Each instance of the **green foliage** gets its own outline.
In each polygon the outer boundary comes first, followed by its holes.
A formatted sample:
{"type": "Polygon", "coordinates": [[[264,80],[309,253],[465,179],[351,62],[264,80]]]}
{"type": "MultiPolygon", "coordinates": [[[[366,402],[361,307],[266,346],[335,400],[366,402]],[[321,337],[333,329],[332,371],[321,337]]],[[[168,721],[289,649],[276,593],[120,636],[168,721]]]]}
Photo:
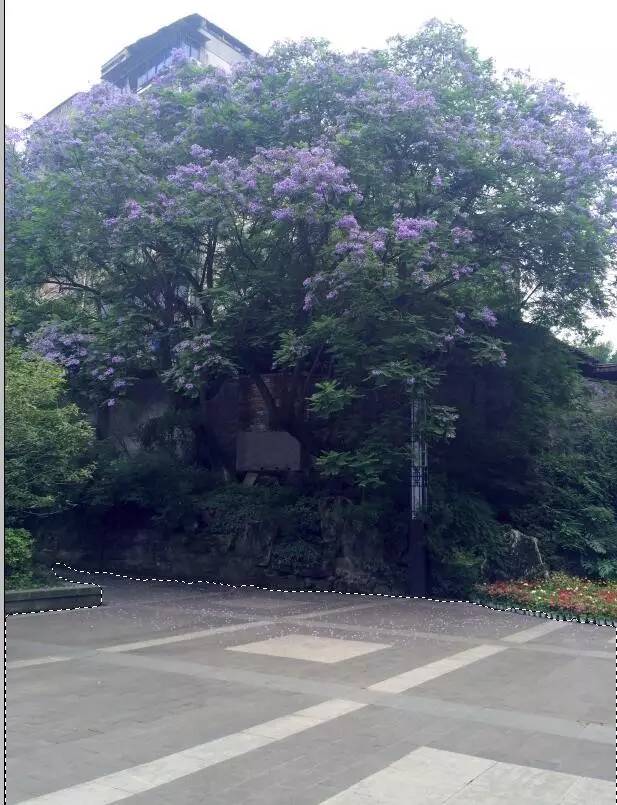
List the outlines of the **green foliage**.
{"type": "Polygon", "coordinates": [[[325,380],[315,384],[315,391],[308,399],[310,411],[326,417],[342,412],[358,395],[352,388],[346,387],[342,387],[337,380],[325,380]]]}
{"type": "Polygon", "coordinates": [[[135,455],[114,455],[107,445],[103,445],[99,453],[98,469],[81,501],[81,508],[96,524],[109,523],[119,527],[140,523],[149,523],[159,528],[165,533],[185,527],[190,529],[195,519],[195,513],[202,495],[215,484],[209,473],[176,457],[173,453],[163,449],[145,450],[135,455]]]}
{"type": "Polygon", "coordinates": [[[9,347],[6,354],[5,436],[5,505],[8,522],[18,524],[30,516],[55,513],[71,506],[80,487],[91,476],[92,466],[85,463],[85,456],[93,437],[93,431],[74,404],[63,402],[66,386],[62,370],[41,359],[27,357],[15,347],[9,347]]]}
{"type": "Polygon", "coordinates": [[[309,339],[300,337],[294,330],[289,330],[282,333],[280,337],[280,345],[274,354],[273,366],[283,368],[293,368],[297,361],[310,353],[311,348],[307,341],[309,339]]]}
{"type": "Polygon", "coordinates": [[[204,505],[211,515],[208,524],[208,530],[222,537],[232,539],[243,534],[248,523],[258,524],[267,522],[271,526],[273,521],[281,518],[285,507],[297,497],[297,493],[285,487],[275,486],[260,486],[248,487],[237,484],[231,484],[215,490],[204,499],[204,505]]]}
{"type": "Polygon", "coordinates": [[[320,540],[321,534],[318,499],[306,496],[301,496],[294,500],[287,503],[282,511],[281,526],[283,537],[289,541],[300,540],[307,543],[316,543],[320,540]]]}
{"type": "Polygon", "coordinates": [[[617,349],[613,343],[609,341],[596,341],[596,342],[582,346],[581,348],[589,355],[593,358],[602,363],[617,363],[617,349]]]}
{"type": "Polygon", "coordinates": [[[369,489],[376,489],[385,485],[385,481],[382,476],[383,468],[382,456],[375,452],[367,449],[353,452],[329,450],[317,457],[315,462],[317,467],[325,477],[340,478],[345,478],[362,490],[369,489]]]}
{"type": "Polygon", "coordinates": [[[314,545],[301,539],[278,544],[274,549],[272,562],[274,567],[280,570],[297,574],[310,573],[311,569],[319,566],[321,559],[321,553],[314,545]]]}
{"type": "Polygon", "coordinates": [[[425,439],[430,442],[441,441],[446,442],[456,437],[456,423],[460,415],[454,407],[443,405],[433,405],[430,409],[422,430],[425,439]]]}
{"type": "Polygon", "coordinates": [[[428,533],[428,544],[431,560],[431,571],[435,590],[444,595],[468,595],[478,583],[486,578],[488,571],[499,567],[499,556],[504,543],[503,526],[497,522],[494,511],[484,499],[460,491],[439,479],[433,486],[434,494],[428,533]]]}
{"type": "Polygon", "coordinates": [[[11,586],[18,586],[29,581],[33,567],[33,538],[29,531],[22,528],[6,528],[4,534],[4,575],[10,582],[11,586]]]}
{"type": "Polygon", "coordinates": [[[617,392],[613,389],[596,383],[581,387],[571,410],[562,412],[553,424],[551,438],[538,458],[536,471],[539,486],[535,500],[519,514],[520,523],[530,532],[538,534],[553,563],[578,572],[585,572],[601,578],[617,578],[617,392]]]}
{"type": "Polygon", "coordinates": [[[429,539],[436,585],[446,593],[469,593],[474,583],[503,577],[504,530],[512,526],[538,539],[541,552],[549,567],[601,578],[617,578],[617,393],[610,384],[585,383],[576,375],[557,344],[528,332],[525,340],[518,341],[520,359],[508,368],[509,384],[491,390],[497,398],[487,398],[490,386],[481,384],[483,405],[475,413],[461,405],[462,423],[457,437],[434,461],[442,474],[432,478],[431,488],[432,501],[429,539]]]}
{"type": "Polygon", "coordinates": [[[570,353],[546,330],[515,322],[503,326],[503,334],[511,344],[511,358],[504,368],[478,367],[465,357],[459,366],[453,366],[443,390],[442,401],[456,408],[459,414],[456,438],[446,444],[434,443],[431,450],[432,474],[445,474],[460,491],[486,500],[505,522],[510,520],[512,511],[537,498],[539,487],[537,457],[546,450],[549,433],[563,412],[573,405],[580,380],[570,353]]]}

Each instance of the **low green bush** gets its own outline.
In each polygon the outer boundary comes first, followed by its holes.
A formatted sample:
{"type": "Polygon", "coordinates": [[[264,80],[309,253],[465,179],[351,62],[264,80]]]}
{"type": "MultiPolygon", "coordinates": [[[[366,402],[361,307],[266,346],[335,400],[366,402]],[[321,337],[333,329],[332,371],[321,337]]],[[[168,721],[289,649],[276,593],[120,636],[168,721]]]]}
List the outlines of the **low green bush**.
{"type": "Polygon", "coordinates": [[[108,445],[100,451],[97,471],[81,500],[80,507],[88,519],[98,524],[127,527],[145,525],[151,525],[166,533],[193,527],[198,506],[206,491],[214,486],[216,480],[207,471],[181,460],[168,451],[162,450],[143,451],[133,456],[111,454],[108,445]]]}
{"type": "Polygon", "coordinates": [[[34,540],[31,534],[25,528],[5,528],[4,537],[4,573],[7,586],[12,587],[30,586],[33,574],[33,560],[34,540]]]}
{"type": "Polygon", "coordinates": [[[504,550],[505,537],[503,525],[498,522],[494,510],[485,500],[438,481],[435,485],[435,491],[427,537],[433,592],[449,596],[464,596],[470,594],[476,585],[492,574],[499,574],[501,556],[504,550]]]}
{"type": "Polygon", "coordinates": [[[13,526],[26,524],[33,513],[39,517],[64,511],[71,506],[80,488],[91,475],[92,468],[86,461],[87,452],[93,438],[93,430],[75,404],[63,404],[67,388],[67,382],[61,369],[42,359],[29,356],[13,346],[9,346],[6,356],[5,443],[5,511],[8,523],[13,526]]]}

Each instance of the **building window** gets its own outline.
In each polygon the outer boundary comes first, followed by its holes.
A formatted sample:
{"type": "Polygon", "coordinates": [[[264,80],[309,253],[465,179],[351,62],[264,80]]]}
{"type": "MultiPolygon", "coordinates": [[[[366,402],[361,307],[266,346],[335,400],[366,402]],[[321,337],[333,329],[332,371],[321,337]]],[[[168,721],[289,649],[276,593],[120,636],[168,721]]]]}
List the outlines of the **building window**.
{"type": "Polygon", "coordinates": [[[156,73],[156,66],[153,66],[138,76],[137,81],[137,88],[140,88],[151,81],[154,77],[156,73]]]}
{"type": "MultiPolygon", "coordinates": [[[[154,77],[171,63],[172,58],[171,51],[167,50],[160,54],[153,63],[146,69],[142,67],[136,81],[136,86],[138,90],[152,81],[154,77]]],[[[187,55],[191,59],[199,61],[200,53],[200,48],[192,43],[186,42],[181,44],[181,48],[187,55]]]]}
{"type": "Polygon", "coordinates": [[[182,44],[182,48],[188,56],[190,58],[199,61],[200,55],[200,48],[197,46],[188,42],[182,44]]]}

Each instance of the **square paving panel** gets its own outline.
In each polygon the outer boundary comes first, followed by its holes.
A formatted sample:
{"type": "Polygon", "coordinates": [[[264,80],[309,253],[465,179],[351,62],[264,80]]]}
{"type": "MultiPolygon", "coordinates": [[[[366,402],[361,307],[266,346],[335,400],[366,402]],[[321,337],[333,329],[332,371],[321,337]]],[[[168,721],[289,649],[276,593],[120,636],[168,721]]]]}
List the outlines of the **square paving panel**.
{"type": "Polygon", "coordinates": [[[381,650],[391,648],[391,645],[363,641],[347,640],[300,634],[290,634],[255,642],[231,647],[226,650],[293,659],[331,664],[336,663],[381,650]]]}

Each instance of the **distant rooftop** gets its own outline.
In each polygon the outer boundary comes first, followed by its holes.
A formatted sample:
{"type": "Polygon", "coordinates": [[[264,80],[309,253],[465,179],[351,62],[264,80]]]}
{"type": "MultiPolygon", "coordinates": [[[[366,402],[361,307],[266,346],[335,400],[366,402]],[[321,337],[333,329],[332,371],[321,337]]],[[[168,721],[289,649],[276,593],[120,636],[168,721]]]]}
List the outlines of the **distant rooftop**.
{"type": "MultiPolygon", "coordinates": [[[[123,89],[139,92],[148,85],[157,72],[169,63],[171,52],[176,48],[183,48],[188,56],[205,65],[228,69],[235,63],[257,55],[255,51],[215,24],[198,14],[193,14],[179,19],[149,35],[141,38],[126,47],[101,66],[101,79],[110,82],[123,89]]],[[[42,117],[60,117],[71,113],[75,98],[82,93],[77,92],[63,101],[42,117]]]]}
{"type": "Polygon", "coordinates": [[[605,380],[617,382],[617,363],[604,363],[591,356],[579,348],[575,348],[569,347],[578,360],[581,372],[586,378],[597,380],[605,380]]]}
{"type": "Polygon", "coordinates": [[[122,84],[138,62],[148,64],[158,55],[162,55],[175,47],[193,45],[198,51],[211,40],[215,39],[237,53],[242,60],[257,54],[253,50],[236,38],[200,15],[193,14],[179,19],[149,35],[139,39],[126,47],[105,63],[101,69],[101,78],[118,85],[122,84]]]}

